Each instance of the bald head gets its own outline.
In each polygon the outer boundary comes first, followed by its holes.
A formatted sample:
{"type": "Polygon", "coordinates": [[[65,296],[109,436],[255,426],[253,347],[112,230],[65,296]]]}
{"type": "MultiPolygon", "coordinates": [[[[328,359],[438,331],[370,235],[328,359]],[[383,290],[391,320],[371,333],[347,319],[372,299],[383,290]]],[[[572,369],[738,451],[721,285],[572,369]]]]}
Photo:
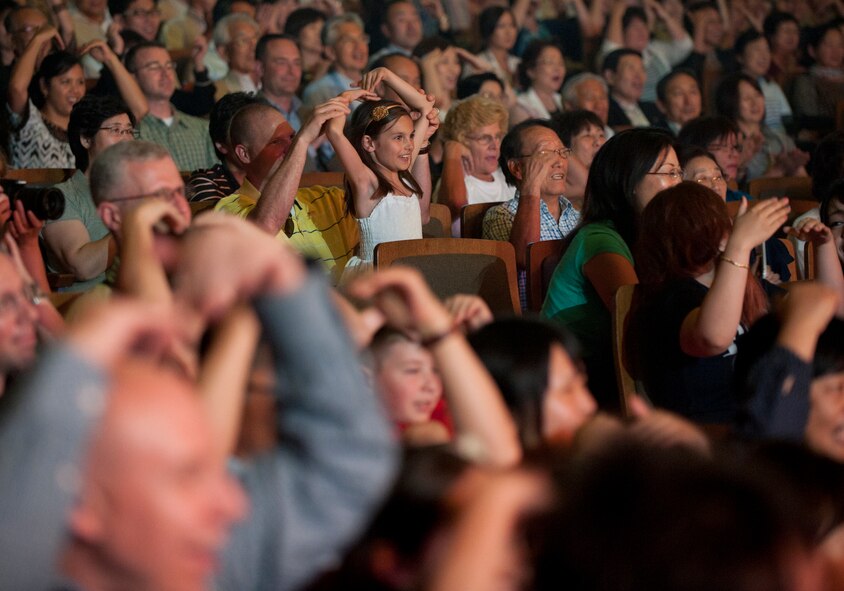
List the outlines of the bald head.
{"type": "Polygon", "coordinates": [[[73,541],[65,563],[68,574],[83,585],[94,577],[114,577],[129,587],[140,586],[159,589],[203,589],[213,568],[217,553],[225,542],[230,525],[242,516],[246,505],[241,491],[227,476],[222,455],[215,448],[212,432],[194,387],[182,378],[148,362],[127,361],[114,372],[108,404],[99,428],[92,440],[88,470],[82,496],[71,517],[73,541]]]}

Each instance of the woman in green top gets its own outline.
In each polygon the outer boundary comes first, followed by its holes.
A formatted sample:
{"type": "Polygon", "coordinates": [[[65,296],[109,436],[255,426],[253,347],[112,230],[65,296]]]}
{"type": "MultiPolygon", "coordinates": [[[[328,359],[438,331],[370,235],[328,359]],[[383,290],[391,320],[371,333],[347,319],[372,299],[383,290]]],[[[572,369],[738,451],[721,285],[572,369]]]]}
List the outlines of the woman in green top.
{"type": "Polygon", "coordinates": [[[616,408],[619,404],[612,357],[611,313],[615,293],[620,286],[638,283],[630,248],[635,240],[638,215],[658,192],[682,182],[682,173],[669,134],[655,129],[632,129],[613,136],[597,153],[591,165],[585,192],[585,205],[579,225],[568,238],[565,253],[553,275],[541,314],[562,323],[579,339],[589,378],[589,387],[602,407],[616,408]]]}

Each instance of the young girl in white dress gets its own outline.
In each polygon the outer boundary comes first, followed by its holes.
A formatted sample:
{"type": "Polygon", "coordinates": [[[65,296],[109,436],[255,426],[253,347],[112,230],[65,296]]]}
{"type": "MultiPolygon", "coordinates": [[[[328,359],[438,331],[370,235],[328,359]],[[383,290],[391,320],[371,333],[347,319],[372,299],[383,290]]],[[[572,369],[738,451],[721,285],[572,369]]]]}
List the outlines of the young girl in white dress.
{"type": "Polygon", "coordinates": [[[360,82],[360,90],[347,91],[338,97],[349,102],[360,99],[367,100],[355,110],[344,135],[345,114],[328,121],[326,133],[346,172],[345,182],[349,206],[359,225],[361,239],[358,255],[347,262],[341,283],[372,267],[374,247],[382,242],[422,238],[422,225],[428,221],[431,192],[431,183],[427,154],[429,137],[436,129],[437,121],[432,99],[402,80],[390,70],[377,68],[366,75],[360,82]],[[393,90],[406,104],[380,99],[373,91],[382,82],[393,90]],[[415,121],[407,107],[419,114],[415,121]]]}

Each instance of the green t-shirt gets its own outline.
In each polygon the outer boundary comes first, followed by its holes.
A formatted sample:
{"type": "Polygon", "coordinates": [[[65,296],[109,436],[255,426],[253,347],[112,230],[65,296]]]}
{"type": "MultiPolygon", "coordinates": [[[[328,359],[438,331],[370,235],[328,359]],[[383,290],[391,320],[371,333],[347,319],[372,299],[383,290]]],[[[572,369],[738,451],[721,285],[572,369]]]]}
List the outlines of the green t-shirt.
{"type": "Polygon", "coordinates": [[[629,248],[611,222],[597,222],[586,225],[579,230],[568,247],[552,276],[547,294],[542,309],[542,315],[561,323],[579,339],[584,357],[607,353],[611,344],[611,317],[599,295],[583,272],[583,266],[598,254],[618,254],[623,256],[633,265],[633,258],[629,248]]]}

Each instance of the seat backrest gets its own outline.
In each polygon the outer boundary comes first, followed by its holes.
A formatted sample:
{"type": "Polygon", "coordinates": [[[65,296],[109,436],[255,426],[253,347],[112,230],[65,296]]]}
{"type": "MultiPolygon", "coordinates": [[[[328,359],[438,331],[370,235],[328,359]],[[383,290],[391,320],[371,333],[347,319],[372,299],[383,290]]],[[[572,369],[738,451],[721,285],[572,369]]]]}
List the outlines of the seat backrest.
{"type": "Polygon", "coordinates": [[[751,180],[748,184],[748,193],[756,199],[765,199],[771,197],[789,197],[790,200],[812,200],[811,187],[811,178],[807,177],[781,177],[779,178],[763,178],[751,180]]]}
{"type": "Polygon", "coordinates": [[[461,210],[461,236],[464,238],[470,238],[481,239],[483,236],[483,219],[489,209],[500,204],[496,202],[489,203],[473,204],[464,206],[461,210]]]}
{"type": "Polygon", "coordinates": [[[815,280],[815,250],[814,243],[810,242],[806,242],[803,253],[804,257],[804,266],[805,276],[800,279],[806,280],[815,280]]]}
{"type": "Polygon", "coordinates": [[[520,313],[514,246],[507,242],[471,239],[440,238],[420,239],[381,243],[375,247],[374,262],[376,270],[395,265],[402,265],[416,268],[421,272],[436,295],[442,299],[457,294],[474,294],[484,299],[494,313],[520,313]]]}
{"type": "Polygon", "coordinates": [[[799,280],[797,266],[795,250],[794,244],[787,238],[777,238],[785,247],[792,259],[792,260],[787,266],[790,276],[790,281],[795,281],[799,280]]]}
{"type": "Polygon", "coordinates": [[[448,207],[444,204],[432,203],[430,206],[430,219],[428,223],[423,226],[423,237],[428,238],[440,238],[451,237],[451,213],[448,207]]]}
{"type": "Polygon", "coordinates": [[[631,398],[636,392],[636,382],[625,367],[623,357],[623,342],[626,324],[636,286],[632,285],[624,285],[619,288],[614,297],[614,311],[612,317],[612,323],[613,337],[612,341],[613,357],[620,400],[621,411],[625,417],[630,417],[629,407],[631,398]]]}
{"type": "Polygon", "coordinates": [[[59,184],[70,178],[75,173],[75,169],[49,168],[34,168],[32,169],[9,169],[3,178],[7,179],[23,181],[30,185],[38,185],[43,186],[59,184]]]}
{"type": "Polygon", "coordinates": [[[526,259],[526,274],[525,279],[526,285],[527,309],[537,312],[541,309],[553,272],[563,255],[565,239],[557,239],[530,243],[527,248],[526,259]]]}

